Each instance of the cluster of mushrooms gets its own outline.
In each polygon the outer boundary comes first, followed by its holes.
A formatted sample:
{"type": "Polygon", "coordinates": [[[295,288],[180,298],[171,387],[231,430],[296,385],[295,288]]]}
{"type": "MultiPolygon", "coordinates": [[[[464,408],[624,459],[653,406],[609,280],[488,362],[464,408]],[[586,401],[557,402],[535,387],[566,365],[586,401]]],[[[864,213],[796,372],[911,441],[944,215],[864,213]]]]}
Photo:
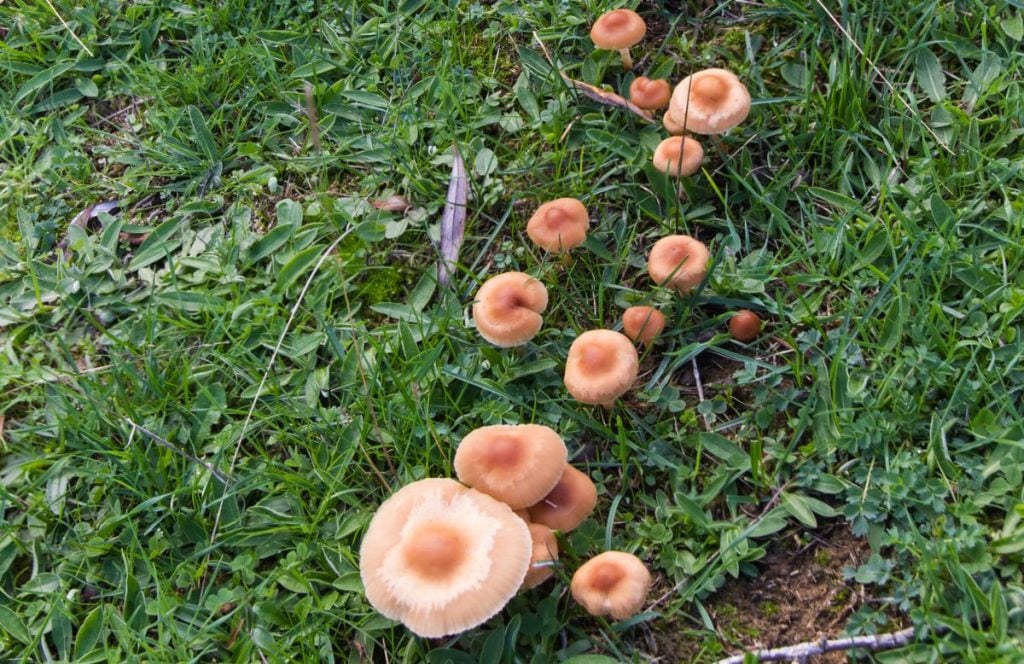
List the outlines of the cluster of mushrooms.
{"type": "MultiPolygon", "coordinates": [[[[360,549],[360,571],[368,601],[383,615],[400,621],[419,636],[435,638],[470,630],[496,614],[517,592],[537,586],[553,576],[559,552],[555,531],[570,532],[592,513],[597,503],[597,488],[587,475],[569,463],[567,448],[557,432],[540,424],[482,426],[465,436],[458,445],[453,463],[458,480],[431,477],[408,484],[385,501],[372,518],[360,549]]],[[[569,394],[581,403],[609,407],[632,387],[639,373],[639,355],[635,343],[652,345],[667,325],[664,313],[651,306],[632,306],[623,313],[621,333],[607,328],[580,333],[569,348],[563,380],[569,394]]],[[[642,108],[655,109],[668,105],[663,122],[670,133],[720,134],[744,120],[750,108],[750,94],[731,72],[711,68],[685,78],[670,95],[668,82],[637,78],[631,86],[631,101],[642,108]]],[[[541,329],[549,295],[543,283],[526,273],[513,271],[490,277],[478,290],[472,308],[473,322],[484,340],[507,349],[528,343],[541,329]]],[[[643,561],[629,553],[607,550],[581,565],[571,579],[571,594],[589,613],[624,620],[641,610],[652,581],[643,561]]],[[[650,250],[647,270],[654,283],[686,295],[705,279],[710,254],[703,242],[684,234],[660,238],[650,250]]],[[[576,198],[561,198],[540,204],[526,225],[527,236],[543,250],[564,256],[585,241],[590,220],[586,207],[576,198]]],[[[643,38],[647,27],[636,13],[622,8],[599,17],[590,34],[596,46],[620,51],[626,70],[633,66],[627,50],[643,38]]],[[[698,170],[704,151],[693,138],[679,135],[663,141],[654,154],[654,166],[672,175],[688,175],[698,170]]],[[[755,339],[761,329],[758,316],[744,309],[730,318],[730,332],[740,342],[755,339]]]]}

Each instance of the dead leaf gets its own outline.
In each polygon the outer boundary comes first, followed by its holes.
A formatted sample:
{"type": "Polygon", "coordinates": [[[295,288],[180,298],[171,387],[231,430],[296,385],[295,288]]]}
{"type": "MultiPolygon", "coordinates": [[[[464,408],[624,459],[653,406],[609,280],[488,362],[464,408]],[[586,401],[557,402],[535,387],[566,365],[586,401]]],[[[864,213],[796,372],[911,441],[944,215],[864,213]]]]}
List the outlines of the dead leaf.
{"type": "Polygon", "coordinates": [[[438,282],[443,286],[449,284],[452,270],[454,269],[463,242],[465,222],[467,210],[468,182],[465,166],[457,147],[453,145],[453,161],[446,201],[441,220],[440,249],[441,259],[438,271],[438,282]]]}
{"type": "MultiPolygon", "coordinates": [[[[77,214],[69,224],[69,229],[72,227],[77,227],[84,230],[88,230],[90,226],[90,222],[98,218],[101,213],[108,213],[119,208],[122,203],[118,200],[112,200],[92,204],[77,214]]],[[[69,239],[66,234],[64,238],[58,245],[58,248],[64,251],[65,257],[69,257],[71,252],[68,248],[69,243],[69,239]]]]}
{"type": "Polygon", "coordinates": [[[555,66],[554,62],[546,46],[535,31],[534,37],[540,47],[545,58],[548,62],[568,84],[580,92],[585,96],[599,103],[627,110],[649,123],[655,123],[653,116],[650,112],[640,108],[622,96],[582,81],[571,78],[555,66]]]}
{"type": "Polygon", "coordinates": [[[384,211],[399,212],[404,212],[412,206],[404,197],[397,195],[393,195],[386,198],[375,199],[371,203],[374,208],[384,211]]]}

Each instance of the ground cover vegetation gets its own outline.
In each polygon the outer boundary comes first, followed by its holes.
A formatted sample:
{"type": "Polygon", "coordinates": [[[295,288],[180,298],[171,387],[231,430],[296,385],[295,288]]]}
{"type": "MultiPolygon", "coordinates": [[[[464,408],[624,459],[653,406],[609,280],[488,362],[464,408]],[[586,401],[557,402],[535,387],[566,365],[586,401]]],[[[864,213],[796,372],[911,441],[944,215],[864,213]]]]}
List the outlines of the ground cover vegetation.
{"type": "MultiPolygon", "coordinates": [[[[716,604],[717,589],[755,588],[781,553],[830,536],[866,543],[867,555],[827,568],[836,589],[832,636],[917,628],[911,645],[875,658],[905,661],[1020,661],[1024,600],[1022,176],[1022,8],[1014,2],[642,2],[636,7],[651,25],[626,74],[616,52],[593,50],[588,26],[615,2],[406,2],[16,2],[0,5],[0,651],[16,661],[557,661],[588,654],[624,661],[713,661],[765,642],[738,609],[716,604]],[[402,484],[427,476],[451,476],[455,442],[476,426],[519,422],[553,426],[599,487],[598,511],[563,541],[556,579],[517,597],[493,621],[454,639],[426,641],[372,611],[362,593],[356,552],[375,506],[402,484]],[[669,320],[659,345],[643,350],[639,383],[609,412],[570,400],[560,379],[568,345],[583,330],[616,325],[627,305],[651,301],[646,254],[658,237],[683,232],[707,242],[713,259],[706,283],[688,296],[654,291],[669,320]],[[708,66],[736,71],[755,99],[748,120],[707,149],[702,172],[681,181],[667,179],[649,163],[663,130],[571,89],[545,59],[538,38],[567,76],[625,94],[634,75],[677,79],[708,66]],[[521,352],[488,346],[468,323],[472,294],[488,275],[523,270],[544,281],[551,299],[540,334],[521,352]],[[652,570],[655,585],[644,613],[620,624],[586,616],[567,595],[568,578],[581,561],[610,548],[637,553],[652,570]],[[541,201],[579,197],[591,212],[591,233],[569,262],[545,255],[525,238],[525,222],[541,201]],[[438,228],[455,146],[466,161],[470,193],[465,243],[449,289],[435,285],[438,228]],[[729,314],[750,308],[766,321],[762,335],[745,345],[728,337],[729,314]]],[[[759,625],[801,600],[796,585],[760,607],[759,625]]]]}

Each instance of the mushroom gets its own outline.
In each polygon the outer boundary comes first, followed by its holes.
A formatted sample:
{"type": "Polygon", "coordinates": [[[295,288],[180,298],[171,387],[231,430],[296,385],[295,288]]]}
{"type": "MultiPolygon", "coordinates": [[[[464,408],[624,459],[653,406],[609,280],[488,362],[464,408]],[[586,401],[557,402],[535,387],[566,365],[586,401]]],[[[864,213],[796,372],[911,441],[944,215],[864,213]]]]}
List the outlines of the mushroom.
{"type": "Polygon", "coordinates": [[[702,146],[695,140],[687,136],[673,136],[663,140],[656,148],[652,160],[654,167],[667,174],[675,177],[691,175],[699,170],[704,154],[702,146]]]}
{"type": "Polygon", "coordinates": [[[600,16],[592,27],[590,34],[592,40],[597,48],[602,49],[616,50],[620,53],[623,69],[631,70],[633,63],[628,49],[641,41],[646,34],[646,25],[643,19],[634,11],[627,9],[616,9],[608,12],[600,16]]]}
{"type": "Polygon", "coordinates": [[[587,475],[567,462],[557,484],[543,499],[528,509],[531,522],[541,524],[553,529],[568,532],[574,529],[590,515],[596,506],[597,498],[596,486],[587,475]]]}
{"type": "Polygon", "coordinates": [[[623,330],[626,335],[635,342],[640,342],[648,345],[652,344],[665,328],[666,322],[665,316],[658,310],[649,306],[634,306],[626,309],[623,314],[623,330]]]}
{"type": "Polygon", "coordinates": [[[736,312],[729,320],[729,331],[733,338],[742,342],[750,342],[757,338],[760,332],[761,326],[761,318],[755,313],[747,309],[743,309],[736,312]]]}
{"type": "Polygon", "coordinates": [[[638,612],[643,604],[651,585],[651,576],[643,562],[633,554],[616,551],[607,551],[596,556],[582,565],[572,577],[570,589],[575,600],[591,615],[608,615],[617,620],[625,620],[638,612]]]}
{"type": "Polygon", "coordinates": [[[668,81],[661,79],[651,79],[641,76],[633,80],[629,87],[630,101],[639,108],[647,110],[656,110],[667,105],[671,96],[672,91],[668,81]]]}
{"type": "Polygon", "coordinates": [[[685,127],[680,123],[676,121],[670,110],[667,110],[663,115],[662,122],[665,129],[670,135],[682,135],[685,131],[685,127]]]}
{"type": "Polygon", "coordinates": [[[522,425],[496,425],[477,428],[464,437],[458,446],[454,459],[454,468],[460,481],[509,505],[513,510],[525,508],[541,500],[557,483],[567,459],[567,450],[562,438],[553,430],[543,425],[526,424],[522,425]]]}
{"type": "Polygon", "coordinates": [[[533,338],[541,327],[543,320],[540,314],[545,310],[548,302],[547,290],[540,281],[522,272],[507,272],[495,276],[486,281],[478,291],[473,307],[473,319],[480,334],[489,342],[500,347],[511,347],[523,344],[533,338]]]}
{"type": "Polygon", "coordinates": [[[360,573],[368,601],[384,616],[400,621],[419,636],[435,638],[464,631],[480,624],[498,612],[517,591],[525,578],[532,552],[532,542],[527,525],[503,503],[449,479],[425,479],[407,485],[383,502],[371,521],[360,547],[360,573]]]}
{"type": "Polygon", "coordinates": [[[539,585],[554,575],[554,571],[552,563],[558,560],[558,547],[557,540],[552,529],[542,524],[530,524],[529,529],[532,540],[532,553],[529,568],[524,579],[521,590],[530,589],[539,585]]]}
{"type": "Polygon", "coordinates": [[[610,408],[616,399],[629,390],[638,375],[639,359],[636,349],[626,335],[610,330],[591,330],[583,333],[572,342],[568,353],[564,376],[564,382],[569,393],[581,403],[600,405],[610,408]]]}
{"type": "Polygon", "coordinates": [[[658,240],[652,248],[649,256],[648,267],[649,274],[656,284],[674,288],[681,294],[686,294],[699,284],[706,274],[710,254],[705,244],[691,237],[684,235],[671,235],[658,240]]]}
{"type": "Polygon", "coordinates": [[[674,120],[685,125],[685,130],[700,134],[720,134],[737,125],[747,117],[751,104],[751,98],[747,89],[732,72],[715,68],[699,71],[683,79],[676,87],[672,95],[669,106],[669,112],[674,120]]]}
{"type": "Polygon", "coordinates": [[[540,247],[549,252],[566,252],[584,242],[590,221],[586,207],[576,198],[560,198],[541,204],[528,221],[526,231],[531,240],[540,247]]]}

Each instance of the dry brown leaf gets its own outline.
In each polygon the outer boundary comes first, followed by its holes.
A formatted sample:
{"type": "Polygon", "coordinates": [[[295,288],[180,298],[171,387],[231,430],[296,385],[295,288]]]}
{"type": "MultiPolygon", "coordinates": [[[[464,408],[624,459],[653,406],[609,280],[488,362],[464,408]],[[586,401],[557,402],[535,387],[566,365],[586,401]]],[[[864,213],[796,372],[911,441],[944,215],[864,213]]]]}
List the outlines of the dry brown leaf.
{"type": "Polygon", "coordinates": [[[438,271],[438,283],[443,286],[448,284],[459,255],[463,240],[468,198],[468,179],[464,164],[457,147],[454,145],[452,168],[446,200],[440,225],[440,248],[441,258],[438,271]]]}
{"type": "Polygon", "coordinates": [[[371,205],[378,210],[396,212],[404,212],[412,206],[404,197],[397,195],[393,195],[386,198],[382,198],[371,201],[371,205]]]}

